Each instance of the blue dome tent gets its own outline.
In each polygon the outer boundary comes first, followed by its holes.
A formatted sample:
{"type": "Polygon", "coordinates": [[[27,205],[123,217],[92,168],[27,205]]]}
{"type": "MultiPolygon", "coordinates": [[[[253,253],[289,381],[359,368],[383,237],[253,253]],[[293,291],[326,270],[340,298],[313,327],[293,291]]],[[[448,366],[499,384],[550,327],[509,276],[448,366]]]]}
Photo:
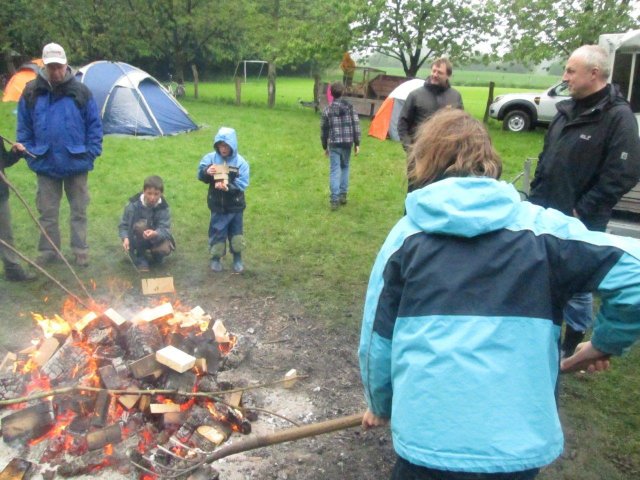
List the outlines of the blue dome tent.
{"type": "Polygon", "coordinates": [[[122,62],[99,61],[83,66],[75,76],[90,89],[94,96],[103,121],[104,134],[121,134],[139,136],[157,136],[170,135],[194,130],[198,128],[186,111],[155,78],[142,70],[122,62]]]}

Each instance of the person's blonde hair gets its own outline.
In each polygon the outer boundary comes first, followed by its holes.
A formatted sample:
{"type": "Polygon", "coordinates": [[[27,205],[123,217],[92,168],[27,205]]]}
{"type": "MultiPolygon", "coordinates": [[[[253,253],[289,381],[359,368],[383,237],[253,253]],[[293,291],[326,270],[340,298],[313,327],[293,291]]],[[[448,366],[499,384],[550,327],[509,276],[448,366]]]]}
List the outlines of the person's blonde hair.
{"type": "Polygon", "coordinates": [[[483,124],[462,110],[447,107],[438,111],[419,127],[415,135],[415,141],[410,150],[408,175],[410,184],[418,188],[446,177],[466,177],[471,176],[499,178],[502,170],[502,162],[492,145],[488,133],[483,124]]]}

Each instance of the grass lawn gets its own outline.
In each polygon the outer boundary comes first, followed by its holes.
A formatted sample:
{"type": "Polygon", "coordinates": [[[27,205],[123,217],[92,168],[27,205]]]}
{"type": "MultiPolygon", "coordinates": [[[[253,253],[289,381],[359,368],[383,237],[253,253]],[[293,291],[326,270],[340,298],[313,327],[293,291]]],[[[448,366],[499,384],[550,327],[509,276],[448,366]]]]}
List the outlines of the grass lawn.
{"type": "MultiPolygon", "coordinates": [[[[202,129],[188,134],[150,140],[111,136],[104,139],[104,152],[90,177],[89,237],[91,248],[91,265],[80,273],[83,279],[95,281],[97,295],[115,297],[139,281],[124,257],[117,235],[117,224],[127,199],[141,189],[143,177],[157,173],[165,179],[165,194],[173,213],[173,228],[179,248],[167,266],[179,292],[188,292],[191,285],[210,285],[210,295],[264,295],[275,297],[283,305],[305,309],[307,316],[336,329],[357,330],[370,269],[376,254],[390,228],[402,216],[405,191],[405,156],[399,144],[363,136],[361,155],[352,159],[349,205],[333,213],[328,210],[328,163],[319,144],[319,114],[298,104],[299,100],[312,100],[312,79],[278,78],[276,109],[266,109],[266,81],[251,80],[242,87],[243,106],[234,106],[235,92],[232,82],[200,84],[200,100],[192,99],[192,85],[188,85],[185,106],[202,129]],[[212,149],[212,137],[222,124],[238,130],[239,150],[251,165],[251,184],[247,192],[247,209],[245,213],[246,272],[243,276],[213,275],[208,271],[206,185],[196,180],[196,168],[201,157],[212,149]]],[[[640,479],[640,413],[637,404],[640,381],[633,367],[640,357],[637,352],[616,362],[612,373],[588,378],[565,377],[561,397],[569,433],[567,453],[574,458],[550,469],[542,479],[640,479]],[[570,432],[580,432],[579,439],[570,432]]],[[[30,326],[29,310],[50,314],[59,313],[63,295],[48,281],[19,286],[1,281],[0,344],[25,343],[25,338],[16,339],[14,332],[30,326]]],[[[516,135],[502,130],[499,122],[490,121],[489,130],[497,149],[504,161],[504,180],[513,179],[521,170],[525,158],[537,156],[542,147],[543,129],[516,135]]],[[[35,257],[38,231],[15,196],[11,199],[16,246],[30,257],[35,257]]],[[[6,172],[18,190],[25,196],[34,211],[35,179],[23,161],[6,172]]],[[[487,87],[460,87],[466,109],[481,118],[486,104],[487,87]]],[[[1,103],[0,108],[0,134],[13,139],[15,130],[15,104],[1,103]]],[[[68,253],[68,206],[63,200],[62,215],[63,252],[68,253]]],[[[72,278],[62,266],[51,269],[67,285],[74,287],[72,278]]],[[[364,133],[368,130],[369,120],[361,120],[364,133]]]]}

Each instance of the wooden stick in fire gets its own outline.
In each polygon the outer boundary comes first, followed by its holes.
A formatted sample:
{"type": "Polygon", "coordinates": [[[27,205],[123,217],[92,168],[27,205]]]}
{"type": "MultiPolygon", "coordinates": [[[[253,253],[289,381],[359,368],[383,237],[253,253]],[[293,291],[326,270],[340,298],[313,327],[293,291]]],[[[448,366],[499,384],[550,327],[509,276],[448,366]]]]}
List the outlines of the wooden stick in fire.
{"type": "Polygon", "coordinates": [[[33,261],[28,258],[12,246],[0,238],[0,244],[12,251],[17,255],[23,260],[38,270],[51,280],[69,295],[76,301],[87,309],[91,309],[91,307],[84,302],[77,296],[68,289],[43,268],[33,261]]]}
{"type": "MultiPolygon", "coordinates": [[[[0,178],[13,192],[20,201],[25,207],[27,211],[42,233],[49,242],[59,257],[60,257],[70,270],[84,292],[87,298],[93,303],[95,303],[95,301],[89,293],[83,282],[80,279],[73,268],[47,233],[32,211],[28,204],[22,196],[4,174],[1,170],[0,172],[0,178]]],[[[1,140],[13,145],[13,143],[9,141],[4,137],[0,135],[1,140]]],[[[26,149],[24,153],[28,153],[26,149]]],[[[32,157],[34,155],[29,153],[32,157]]],[[[72,296],[76,297],[78,296],[74,295],[72,296]]]]}
{"type": "Polygon", "coordinates": [[[256,449],[297,440],[354,427],[362,425],[363,413],[359,413],[353,415],[347,416],[312,424],[289,428],[277,432],[249,437],[218,449],[204,458],[204,459],[174,474],[158,475],[162,478],[177,478],[195,470],[201,466],[232,455],[256,449]]]}

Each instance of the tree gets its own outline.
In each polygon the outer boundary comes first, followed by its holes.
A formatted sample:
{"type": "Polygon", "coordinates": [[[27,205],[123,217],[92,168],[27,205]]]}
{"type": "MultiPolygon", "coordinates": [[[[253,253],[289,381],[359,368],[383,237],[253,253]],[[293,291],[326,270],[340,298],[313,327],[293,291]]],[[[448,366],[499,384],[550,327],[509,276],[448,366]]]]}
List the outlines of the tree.
{"type": "Polygon", "coordinates": [[[501,21],[502,38],[503,48],[507,50],[506,58],[535,63],[569,56],[573,50],[584,44],[596,44],[601,33],[614,33],[623,32],[638,26],[638,16],[633,14],[632,2],[624,0],[497,0],[492,5],[501,21]]]}
{"type": "Polygon", "coordinates": [[[272,108],[275,104],[276,80],[276,70],[278,65],[286,65],[300,63],[311,63],[316,69],[331,60],[338,62],[341,54],[349,43],[351,36],[349,24],[354,17],[352,8],[353,0],[247,0],[248,11],[246,29],[248,44],[246,48],[268,62],[268,105],[272,108]]]}
{"type": "Polygon", "coordinates": [[[357,46],[364,52],[372,50],[400,61],[407,76],[414,77],[426,60],[445,55],[460,61],[476,54],[475,46],[484,40],[492,19],[485,8],[483,2],[470,2],[462,0],[367,0],[360,11],[355,25],[358,36],[357,46]]]}

